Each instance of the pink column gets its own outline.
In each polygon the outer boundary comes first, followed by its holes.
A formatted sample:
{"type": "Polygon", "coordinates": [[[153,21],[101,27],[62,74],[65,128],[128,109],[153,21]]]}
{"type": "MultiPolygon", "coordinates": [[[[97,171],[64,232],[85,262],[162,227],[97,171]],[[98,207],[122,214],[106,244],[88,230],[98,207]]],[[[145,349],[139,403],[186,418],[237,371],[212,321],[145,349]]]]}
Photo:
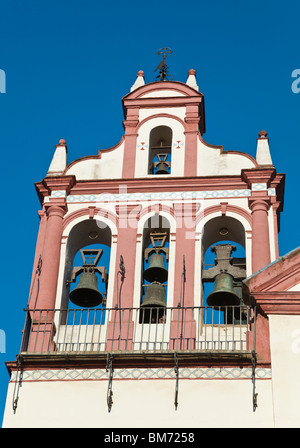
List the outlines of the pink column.
{"type": "Polygon", "coordinates": [[[44,206],[47,216],[46,228],[43,229],[44,244],[42,250],[40,274],[34,307],[34,311],[30,311],[31,321],[30,337],[28,345],[27,351],[32,352],[43,352],[52,351],[54,348],[53,338],[56,330],[53,320],[58,276],[60,256],[61,240],[63,228],[63,218],[67,209],[65,201],[60,199],[51,200],[44,206]]]}
{"type": "Polygon", "coordinates": [[[278,232],[278,210],[280,205],[279,201],[274,201],[273,199],[272,204],[273,213],[274,227],[274,235],[275,253],[275,257],[276,259],[279,258],[279,251],[278,232]]]}
{"type": "MultiPolygon", "coordinates": [[[[270,252],[269,227],[268,218],[268,212],[270,204],[268,199],[253,199],[255,198],[249,200],[249,206],[252,212],[252,273],[256,272],[268,265],[271,261],[270,252]]],[[[270,362],[269,330],[269,324],[268,319],[258,313],[256,320],[256,334],[260,336],[256,340],[256,351],[264,362],[270,362]]],[[[249,337],[249,341],[253,349],[254,333],[254,329],[252,325],[249,337]]]]}
{"type": "Polygon", "coordinates": [[[270,252],[269,227],[268,218],[269,201],[264,199],[250,199],[249,206],[252,212],[252,273],[256,272],[268,265],[271,261],[270,252]]]}
{"type": "Polygon", "coordinates": [[[136,244],[137,238],[137,220],[141,206],[132,206],[125,204],[116,207],[119,216],[118,225],[118,232],[115,279],[115,283],[113,303],[114,310],[110,312],[108,329],[107,344],[107,350],[131,350],[132,344],[134,325],[133,319],[137,318],[132,312],[135,277],[136,244]],[[125,272],[125,276],[123,280],[119,272],[120,256],[124,258],[125,272]]]}
{"type": "Polygon", "coordinates": [[[42,263],[40,281],[40,291],[37,302],[37,308],[44,309],[53,309],[55,305],[56,292],[60,258],[61,240],[63,229],[63,218],[67,210],[65,200],[58,200],[60,199],[52,200],[50,198],[50,201],[44,205],[47,213],[47,223],[43,250],[42,253],[42,263]]]}
{"type": "Polygon", "coordinates": [[[186,116],[185,121],[186,125],[185,136],[185,157],[184,174],[186,177],[195,176],[197,175],[197,144],[199,128],[199,124],[200,118],[197,104],[187,104],[186,109],[186,116]]]}
{"type": "Polygon", "coordinates": [[[181,303],[181,307],[173,310],[171,329],[171,339],[170,344],[172,349],[177,350],[195,348],[196,324],[194,317],[194,282],[195,260],[195,240],[196,218],[196,213],[199,206],[195,204],[174,204],[177,225],[176,234],[176,246],[174,282],[174,299],[173,306],[176,307],[180,299],[180,295],[182,290],[181,303]],[[183,262],[183,255],[185,258],[185,280],[182,284],[183,262]]]}
{"type": "Polygon", "coordinates": [[[31,282],[29,296],[28,307],[32,309],[36,308],[37,298],[38,298],[40,278],[39,277],[41,273],[41,258],[44,242],[45,234],[47,223],[47,218],[45,210],[44,209],[38,212],[40,218],[40,222],[38,234],[35,254],[31,282]]]}
{"type": "Polygon", "coordinates": [[[122,179],[130,178],[134,178],[135,170],[136,147],[137,143],[137,132],[136,128],[138,124],[139,108],[130,108],[127,112],[127,116],[123,123],[125,128],[124,153],[123,162],[122,179]]]}

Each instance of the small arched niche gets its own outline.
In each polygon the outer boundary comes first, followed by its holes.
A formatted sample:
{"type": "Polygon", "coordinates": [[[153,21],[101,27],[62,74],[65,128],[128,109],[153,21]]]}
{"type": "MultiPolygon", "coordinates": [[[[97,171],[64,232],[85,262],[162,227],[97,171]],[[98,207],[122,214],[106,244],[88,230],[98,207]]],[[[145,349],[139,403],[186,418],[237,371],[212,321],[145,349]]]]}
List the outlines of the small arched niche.
{"type": "MultiPolygon", "coordinates": [[[[72,279],[72,275],[74,268],[83,266],[84,261],[82,257],[82,251],[88,250],[89,251],[100,251],[100,258],[97,265],[105,268],[109,276],[109,273],[111,246],[111,230],[105,223],[99,222],[93,219],[88,219],[76,224],[71,230],[69,234],[66,250],[66,256],[64,280],[64,285],[62,295],[62,300],[61,309],[74,308],[77,306],[70,302],[69,295],[72,290],[78,286],[78,283],[82,274],[77,277],[74,282],[69,283],[72,279]]],[[[104,299],[101,304],[101,306],[105,305],[106,294],[107,290],[107,282],[102,281],[98,272],[96,272],[97,282],[97,287],[104,299]]]]}
{"type": "Polygon", "coordinates": [[[172,152],[172,130],[170,127],[162,125],[163,126],[158,126],[152,129],[150,133],[149,146],[149,163],[148,174],[171,174],[172,152]]]}

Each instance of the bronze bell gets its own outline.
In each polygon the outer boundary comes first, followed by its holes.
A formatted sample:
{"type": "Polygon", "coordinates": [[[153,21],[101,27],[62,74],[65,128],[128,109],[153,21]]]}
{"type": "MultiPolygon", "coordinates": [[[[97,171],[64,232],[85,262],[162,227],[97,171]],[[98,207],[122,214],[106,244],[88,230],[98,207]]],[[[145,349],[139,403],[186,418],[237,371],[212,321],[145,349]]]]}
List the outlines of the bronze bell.
{"type": "Polygon", "coordinates": [[[72,302],[76,305],[82,307],[93,307],[97,306],[101,303],[103,299],[102,295],[98,289],[97,284],[97,276],[93,270],[87,271],[85,270],[81,275],[77,287],[72,290],[69,297],[72,302]]]}
{"type": "Polygon", "coordinates": [[[149,267],[144,271],[144,278],[151,283],[153,282],[157,282],[162,283],[166,282],[168,277],[168,271],[164,266],[164,257],[160,254],[156,254],[156,253],[151,256],[150,263],[149,267]]]}
{"type": "Polygon", "coordinates": [[[208,295],[207,300],[207,306],[220,306],[222,307],[227,306],[233,306],[240,305],[240,298],[234,290],[233,282],[233,278],[230,274],[224,273],[219,273],[215,278],[215,283],[214,290],[208,295]]]}
{"type": "Polygon", "coordinates": [[[154,282],[150,284],[150,285],[146,287],[146,291],[145,295],[144,300],[141,306],[144,307],[166,307],[166,302],[164,286],[162,285],[158,282],[154,282]]]}
{"type": "Polygon", "coordinates": [[[157,168],[155,172],[155,174],[169,174],[169,172],[167,168],[167,164],[164,162],[160,162],[159,164],[158,162],[157,168]]]}

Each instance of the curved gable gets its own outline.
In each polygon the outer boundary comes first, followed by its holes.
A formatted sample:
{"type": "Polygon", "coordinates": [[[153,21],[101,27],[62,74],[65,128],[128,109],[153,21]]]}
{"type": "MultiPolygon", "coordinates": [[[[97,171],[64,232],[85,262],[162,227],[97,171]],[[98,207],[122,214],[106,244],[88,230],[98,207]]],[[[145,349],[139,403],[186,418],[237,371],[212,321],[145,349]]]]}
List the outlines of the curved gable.
{"type": "Polygon", "coordinates": [[[168,81],[162,82],[152,82],[140,87],[133,91],[123,97],[123,100],[144,98],[155,97],[167,97],[165,96],[174,97],[187,97],[194,96],[203,97],[203,94],[199,92],[191,87],[185,84],[180,82],[168,81]],[[167,91],[169,95],[166,94],[167,91]]]}

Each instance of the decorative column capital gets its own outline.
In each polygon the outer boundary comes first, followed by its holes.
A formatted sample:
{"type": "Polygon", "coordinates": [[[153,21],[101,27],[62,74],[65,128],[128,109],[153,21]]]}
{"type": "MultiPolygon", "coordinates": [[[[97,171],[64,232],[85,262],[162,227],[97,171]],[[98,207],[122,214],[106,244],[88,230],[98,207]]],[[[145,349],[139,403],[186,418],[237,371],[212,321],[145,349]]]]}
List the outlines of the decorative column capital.
{"type": "Polygon", "coordinates": [[[263,211],[267,213],[270,207],[270,201],[268,198],[264,198],[262,197],[258,198],[252,197],[254,198],[249,198],[249,207],[252,212],[252,213],[258,211],[263,211]]]}
{"type": "Polygon", "coordinates": [[[53,216],[57,216],[63,219],[63,218],[67,211],[67,207],[66,200],[63,198],[59,198],[55,199],[50,199],[49,202],[45,203],[44,206],[48,217],[53,216]]]}
{"type": "Polygon", "coordinates": [[[276,171],[274,167],[270,167],[266,168],[260,168],[246,169],[242,170],[242,180],[243,180],[247,183],[247,187],[251,189],[253,184],[260,183],[264,183],[269,187],[271,182],[272,182],[276,175],[276,171]]]}
{"type": "Polygon", "coordinates": [[[47,177],[40,182],[36,183],[35,185],[41,204],[44,201],[45,197],[49,197],[53,191],[60,190],[65,191],[67,196],[70,192],[71,188],[76,184],[76,178],[73,174],[69,176],[55,176],[47,177]]]}

